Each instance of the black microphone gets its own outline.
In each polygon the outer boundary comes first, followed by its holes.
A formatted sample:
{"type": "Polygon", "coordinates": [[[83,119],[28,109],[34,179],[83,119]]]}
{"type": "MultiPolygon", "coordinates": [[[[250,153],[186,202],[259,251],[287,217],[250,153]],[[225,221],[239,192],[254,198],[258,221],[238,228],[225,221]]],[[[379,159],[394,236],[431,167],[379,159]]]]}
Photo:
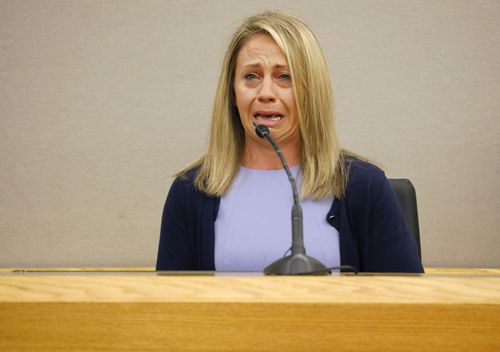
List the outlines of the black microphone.
{"type": "Polygon", "coordinates": [[[293,196],[293,203],[291,216],[292,224],[292,240],[291,255],[279,259],[270,264],[264,270],[265,275],[304,275],[309,273],[317,275],[320,274],[328,274],[329,270],[321,262],[316,259],[306,255],[303,239],[303,218],[302,209],[300,203],[295,179],[290,171],[289,167],[278,146],[270,134],[269,128],[264,125],[255,125],[255,133],[261,138],[268,140],[273,147],[287,175],[292,188],[293,196]]]}

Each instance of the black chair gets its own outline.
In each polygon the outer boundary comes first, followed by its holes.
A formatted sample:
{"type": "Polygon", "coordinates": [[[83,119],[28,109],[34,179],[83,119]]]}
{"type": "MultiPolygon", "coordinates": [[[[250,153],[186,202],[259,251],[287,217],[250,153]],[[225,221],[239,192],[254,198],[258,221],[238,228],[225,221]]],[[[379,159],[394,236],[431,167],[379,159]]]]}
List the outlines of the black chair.
{"type": "Polygon", "coordinates": [[[416,241],[420,258],[421,258],[420,231],[419,229],[418,212],[415,188],[409,179],[388,179],[395,192],[400,204],[403,211],[407,226],[408,226],[410,233],[416,241]]]}

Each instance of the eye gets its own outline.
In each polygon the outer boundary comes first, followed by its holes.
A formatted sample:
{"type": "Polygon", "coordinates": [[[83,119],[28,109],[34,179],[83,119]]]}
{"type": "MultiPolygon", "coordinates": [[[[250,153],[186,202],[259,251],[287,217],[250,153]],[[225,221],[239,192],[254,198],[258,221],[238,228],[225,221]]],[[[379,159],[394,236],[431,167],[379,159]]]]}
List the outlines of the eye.
{"type": "Polygon", "coordinates": [[[290,74],[288,73],[282,73],[278,76],[280,80],[289,81],[292,79],[290,74]]]}
{"type": "Polygon", "coordinates": [[[253,80],[258,78],[258,76],[254,73],[248,73],[244,74],[243,78],[246,80],[253,80]]]}

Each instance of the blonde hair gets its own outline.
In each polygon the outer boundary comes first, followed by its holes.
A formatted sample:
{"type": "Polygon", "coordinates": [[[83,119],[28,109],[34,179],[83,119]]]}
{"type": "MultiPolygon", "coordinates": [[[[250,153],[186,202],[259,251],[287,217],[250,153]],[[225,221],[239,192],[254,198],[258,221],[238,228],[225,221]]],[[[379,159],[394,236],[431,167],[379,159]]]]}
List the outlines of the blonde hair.
{"type": "Polygon", "coordinates": [[[334,121],[334,107],[328,70],[322,50],[316,38],[306,24],[296,17],[278,12],[266,12],[249,18],[235,31],[224,58],[223,65],[216,91],[208,149],[204,156],[178,174],[183,175],[194,168],[198,168],[195,178],[194,187],[212,196],[222,196],[229,188],[239,168],[244,149],[244,132],[235,103],[235,96],[233,82],[238,53],[245,42],[255,34],[265,34],[271,36],[286,56],[290,69],[298,114],[301,143],[300,165],[302,173],[301,197],[317,199],[332,196],[339,198],[344,195],[348,176],[348,166],[338,142],[334,121]]]}

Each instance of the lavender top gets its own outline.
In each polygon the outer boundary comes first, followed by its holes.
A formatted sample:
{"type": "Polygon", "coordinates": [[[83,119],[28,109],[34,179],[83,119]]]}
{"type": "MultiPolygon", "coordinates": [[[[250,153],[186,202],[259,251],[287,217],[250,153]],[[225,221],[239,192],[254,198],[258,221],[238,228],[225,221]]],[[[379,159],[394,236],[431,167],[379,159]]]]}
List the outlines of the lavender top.
{"type": "MultiPolygon", "coordinates": [[[[260,170],[241,167],[230,189],[221,199],[217,218],[215,224],[215,270],[220,271],[261,272],[268,265],[285,254],[291,245],[291,207],[293,203],[291,188],[284,170],[260,170]]],[[[319,260],[328,267],[340,266],[339,232],[326,221],[326,215],[332,206],[333,198],[326,198],[318,201],[307,199],[302,201],[304,220],[304,242],[307,254],[319,260]]],[[[290,170],[296,176],[298,185],[302,184],[298,165],[290,170]]]]}

